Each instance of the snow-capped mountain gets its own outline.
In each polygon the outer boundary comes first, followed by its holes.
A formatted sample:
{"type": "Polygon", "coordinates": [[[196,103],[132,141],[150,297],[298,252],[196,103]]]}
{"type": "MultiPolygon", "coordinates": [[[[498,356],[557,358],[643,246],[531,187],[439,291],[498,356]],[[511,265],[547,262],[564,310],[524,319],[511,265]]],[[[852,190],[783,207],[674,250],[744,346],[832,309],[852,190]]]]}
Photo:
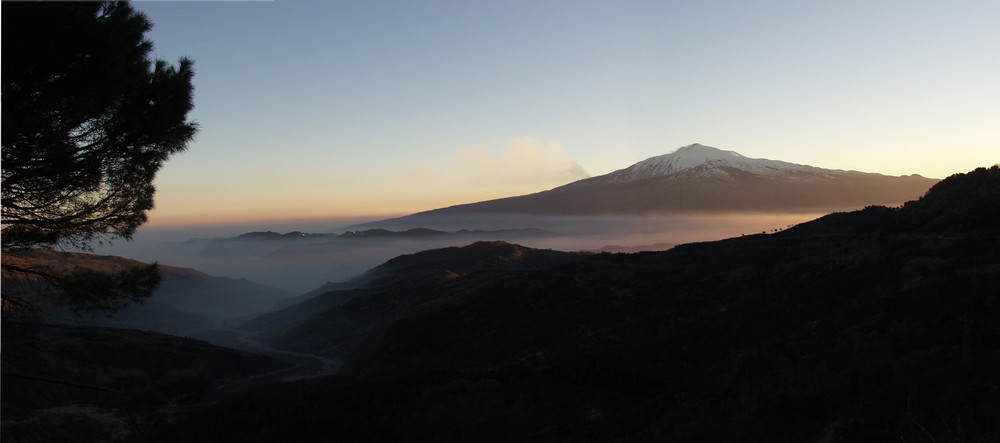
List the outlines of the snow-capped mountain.
{"type": "Polygon", "coordinates": [[[777,175],[790,172],[819,172],[823,169],[774,160],[747,158],[733,151],[726,151],[711,147],[698,144],[693,144],[681,148],[672,153],[650,158],[624,169],[613,172],[607,175],[609,179],[616,182],[631,181],[679,173],[694,170],[716,177],[726,177],[725,168],[733,168],[762,175],[777,175]]]}
{"type": "Polygon", "coordinates": [[[530,214],[636,214],[698,212],[777,212],[794,211],[827,212],[858,209],[870,205],[896,205],[919,198],[938,180],[915,175],[895,177],[872,173],[826,169],[774,160],[749,158],[738,153],[693,143],[668,154],[650,158],[623,169],[600,176],[588,178],[546,191],[533,194],[454,206],[420,213],[413,216],[428,215],[509,213],[530,214]]]}
{"type": "Polygon", "coordinates": [[[727,151],[699,144],[693,144],[680,148],[672,153],[652,157],[630,166],[605,175],[577,181],[565,186],[578,186],[613,183],[631,182],[674,175],[681,175],[689,177],[712,178],[731,181],[736,179],[734,171],[753,174],[763,177],[785,177],[815,174],[828,178],[833,174],[852,173],[845,171],[830,170],[775,160],[748,158],[734,151],[727,151]]]}

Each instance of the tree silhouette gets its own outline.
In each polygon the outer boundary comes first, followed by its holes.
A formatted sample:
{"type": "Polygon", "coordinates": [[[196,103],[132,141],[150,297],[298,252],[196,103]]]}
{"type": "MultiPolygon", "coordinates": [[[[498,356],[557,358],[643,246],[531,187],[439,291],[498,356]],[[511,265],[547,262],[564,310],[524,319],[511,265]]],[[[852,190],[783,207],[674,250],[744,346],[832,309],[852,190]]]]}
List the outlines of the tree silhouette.
{"type": "MultiPolygon", "coordinates": [[[[198,129],[186,116],[193,107],[192,62],[183,57],[176,66],[150,58],[152,43],[144,38],[153,25],[127,2],[4,2],[2,12],[2,253],[15,254],[36,247],[67,247],[89,250],[94,242],[131,238],[137,227],[147,220],[146,212],[153,207],[153,177],[170,155],[184,150],[198,129]]],[[[19,268],[3,263],[5,273],[16,271],[43,278],[62,288],[78,292],[79,309],[115,310],[123,296],[138,301],[150,295],[159,279],[154,266],[104,278],[75,275],[55,275],[44,269],[19,268]]]]}

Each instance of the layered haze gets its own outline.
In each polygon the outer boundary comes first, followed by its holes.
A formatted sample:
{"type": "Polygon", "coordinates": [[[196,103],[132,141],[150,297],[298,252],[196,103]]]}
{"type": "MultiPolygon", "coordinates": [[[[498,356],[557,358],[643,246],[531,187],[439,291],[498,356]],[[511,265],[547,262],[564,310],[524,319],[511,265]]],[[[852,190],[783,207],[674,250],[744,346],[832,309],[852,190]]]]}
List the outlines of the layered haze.
{"type": "Polygon", "coordinates": [[[399,255],[448,246],[462,246],[478,240],[503,240],[531,247],[569,251],[595,251],[607,247],[631,247],[635,250],[661,250],[675,244],[719,239],[780,229],[819,217],[821,213],[732,213],[728,214],[657,216],[580,216],[478,215],[459,220],[426,220],[423,226],[386,223],[379,224],[395,231],[418,227],[429,227],[452,232],[474,226],[482,230],[537,229],[544,232],[447,236],[424,238],[393,238],[339,239],[334,236],[366,226],[307,223],[270,225],[265,229],[285,233],[299,231],[331,235],[278,239],[237,238],[242,234],[255,231],[245,225],[172,228],[168,229],[143,228],[131,243],[120,242],[95,249],[99,253],[193,268],[212,275],[244,279],[294,292],[303,293],[326,283],[346,280],[399,255]]]}
{"type": "Polygon", "coordinates": [[[764,232],[775,232],[834,211],[852,210],[871,205],[898,205],[921,196],[936,180],[913,175],[898,177],[852,171],[832,170],[774,160],[749,158],[737,153],[695,143],[601,176],[589,177],[574,162],[567,160],[558,144],[539,145],[530,139],[508,145],[504,155],[495,159],[487,151],[470,150],[461,171],[479,172],[463,178],[467,183],[505,181],[541,174],[540,170],[518,167],[524,158],[548,158],[546,171],[560,170],[565,180],[579,179],[545,191],[437,209],[390,219],[355,219],[164,228],[150,227],[140,230],[134,241],[100,248],[98,252],[194,268],[213,275],[245,279],[302,294],[329,282],[344,281],[398,255],[485,240],[502,240],[531,247],[571,251],[626,251],[663,250],[677,244],[713,240],[764,232]],[[490,164],[501,165],[491,171],[490,164]]]}

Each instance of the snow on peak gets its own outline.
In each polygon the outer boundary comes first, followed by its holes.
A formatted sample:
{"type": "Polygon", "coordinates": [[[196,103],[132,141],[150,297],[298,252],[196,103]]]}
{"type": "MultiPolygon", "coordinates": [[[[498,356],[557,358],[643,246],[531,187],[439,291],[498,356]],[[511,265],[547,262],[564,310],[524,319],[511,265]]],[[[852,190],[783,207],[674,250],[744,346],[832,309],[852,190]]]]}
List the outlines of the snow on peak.
{"type": "Polygon", "coordinates": [[[772,160],[747,158],[733,151],[727,151],[695,143],[679,148],[675,152],[646,159],[627,168],[609,173],[608,178],[615,182],[625,182],[670,175],[685,172],[695,173],[699,175],[729,178],[729,174],[724,168],[736,169],[767,176],[790,172],[807,171],[817,171],[819,168],[772,160]]]}

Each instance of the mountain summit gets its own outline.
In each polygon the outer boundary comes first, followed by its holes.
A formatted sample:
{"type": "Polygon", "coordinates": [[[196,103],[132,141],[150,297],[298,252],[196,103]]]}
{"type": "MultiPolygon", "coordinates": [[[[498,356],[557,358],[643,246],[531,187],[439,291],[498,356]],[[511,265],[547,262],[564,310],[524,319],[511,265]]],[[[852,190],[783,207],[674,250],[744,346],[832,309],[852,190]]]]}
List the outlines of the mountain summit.
{"type": "Polygon", "coordinates": [[[726,169],[735,169],[765,176],[773,176],[786,173],[809,172],[822,172],[820,168],[772,160],[747,158],[734,151],[727,151],[699,144],[693,144],[680,148],[672,153],[649,158],[627,168],[594,178],[598,180],[579,180],[576,184],[614,182],[618,183],[634,181],[677,174],[687,174],[707,176],[726,179],[731,178],[726,169]]]}
{"type": "Polygon", "coordinates": [[[738,153],[693,143],[668,154],[650,158],[623,169],[600,176],[584,179],[546,191],[533,194],[454,206],[415,214],[408,217],[435,216],[459,214],[528,214],[605,215],[667,214],[717,212],[828,212],[852,210],[871,205],[898,205],[921,196],[938,180],[915,175],[895,177],[872,173],[826,169],[774,160],[748,158],[738,153]]]}

